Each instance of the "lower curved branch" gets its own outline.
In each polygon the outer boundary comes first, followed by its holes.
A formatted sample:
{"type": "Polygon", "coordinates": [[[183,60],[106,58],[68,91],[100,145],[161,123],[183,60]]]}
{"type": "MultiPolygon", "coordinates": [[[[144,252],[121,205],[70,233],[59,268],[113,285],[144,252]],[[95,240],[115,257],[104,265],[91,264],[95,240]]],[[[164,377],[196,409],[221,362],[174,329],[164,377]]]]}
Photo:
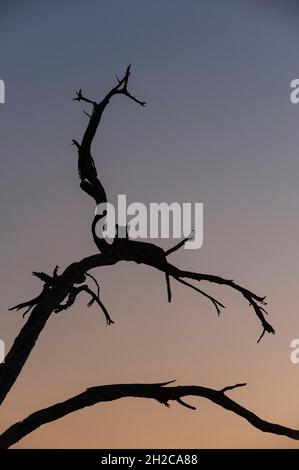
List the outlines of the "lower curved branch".
{"type": "Polygon", "coordinates": [[[172,381],[168,382],[151,384],[123,384],[99,386],[89,388],[83,392],[62,402],[40,410],[33,413],[23,420],[13,425],[4,432],[0,437],[0,448],[8,448],[16,443],[42,425],[55,421],[69,414],[89,406],[92,406],[98,403],[111,401],[126,397],[147,398],[156,400],[160,403],[169,406],[169,401],[174,401],[181,405],[190,409],[195,409],[195,407],[185,402],[182,398],[189,396],[205,398],[245,419],[253,426],[261,431],[284,436],[297,440],[299,440],[299,431],[277,424],[266,421],[228,397],[225,392],[247,384],[238,384],[225,387],[220,390],[199,386],[168,386],[172,381]]]}

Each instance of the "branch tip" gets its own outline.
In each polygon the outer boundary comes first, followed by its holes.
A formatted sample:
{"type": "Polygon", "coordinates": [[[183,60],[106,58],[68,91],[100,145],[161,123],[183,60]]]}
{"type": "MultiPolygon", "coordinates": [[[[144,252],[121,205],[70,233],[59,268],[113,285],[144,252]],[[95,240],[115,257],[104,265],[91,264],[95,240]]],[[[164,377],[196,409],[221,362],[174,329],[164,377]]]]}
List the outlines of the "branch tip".
{"type": "Polygon", "coordinates": [[[220,391],[221,393],[225,393],[227,391],[234,390],[232,389],[243,387],[247,385],[247,383],[238,383],[236,384],[231,386],[227,386],[221,389],[220,391]]]}
{"type": "Polygon", "coordinates": [[[192,410],[196,410],[196,407],[187,403],[180,398],[179,398],[175,401],[181,405],[187,408],[192,410]]]}

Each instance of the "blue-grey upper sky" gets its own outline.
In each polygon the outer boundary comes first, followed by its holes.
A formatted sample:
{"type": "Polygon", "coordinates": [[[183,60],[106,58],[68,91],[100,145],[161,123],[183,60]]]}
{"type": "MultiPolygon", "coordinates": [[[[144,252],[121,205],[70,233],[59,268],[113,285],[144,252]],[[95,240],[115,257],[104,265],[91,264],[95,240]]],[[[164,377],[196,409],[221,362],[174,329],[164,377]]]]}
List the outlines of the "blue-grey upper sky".
{"type": "MultiPolygon", "coordinates": [[[[298,129],[299,107],[290,103],[290,81],[298,76],[299,5],[296,1],[220,0],[111,1],[71,0],[42,2],[2,1],[0,15],[0,78],[6,83],[6,104],[0,105],[1,181],[0,189],[2,270],[1,335],[9,345],[23,322],[18,314],[5,312],[10,304],[34,295],[39,285],[29,277],[33,269],[50,271],[56,263],[63,266],[94,251],[89,227],[95,207],[78,186],[76,153],[70,142],[81,137],[88,118],[81,111],[89,108],[71,100],[80,87],[89,98],[99,99],[115,82],[115,74],[122,75],[128,63],[132,63],[131,92],[148,103],[145,110],[122,96],[111,103],[93,147],[93,154],[111,202],[119,193],[127,194],[129,201],[151,202],[200,201],[204,203],[204,247],[196,253],[177,253],[176,262],[187,267],[231,277],[270,297],[272,318],[280,334],[256,348],[259,326],[242,300],[220,290],[229,306],[219,321],[204,300],[178,288],[177,303],[167,307],[161,279],[157,274],[122,265],[105,273],[103,293],[120,327],[108,332],[97,325],[102,319],[79,304],[70,314],[51,321],[6,408],[5,421],[21,418],[40,403],[46,405],[96,383],[177,378],[182,381],[220,386],[248,378],[251,382],[250,391],[240,395],[253,410],[261,408],[265,416],[298,427],[296,394],[293,387],[299,371],[289,363],[289,341],[299,334],[297,299],[298,261],[298,129]],[[41,376],[56,385],[41,399],[31,392],[41,376]],[[93,346],[78,353],[77,338],[93,346]],[[289,406],[280,410],[280,401],[287,393],[289,406]],[[266,391],[281,387],[269,402],[266,391]],[[276,366],[285,376],[284,381],[276,378],[276,366]],[[63,383],[66,367],[69,375],[68,384],[63,383]],[[102,345],[95,345],[95,330],[102,345]],[[100,360],[100,374],[94,374],[100,360]],[[150,340],[155,336],[155,352],[150,340]]],[[[94,415],[79,415],[82,430],[72,439],[66,438],[63,429],[72,429],[72,417],[61,423],[35,433],[23,445],[40,447],[45,443],[65,445],[116,446],[197,446],[290,446],[290,442],[262,436],[237,420],[227,421],[221,411],[209,409],[201,418],[191,418],[176,410],[171,418],[159,410],[152,413],[161,429],[155,439],[154,422],[142,439],[136,429],[147,425],[152,410],[134,402],[125,409],[118,405],[105,411],[106,435],[88,435],[91,421],[97,427],[94,415]],[[121,416],[132,415],[137,414],[128,428],[123,427],[126,437],[114,429],[121,416]],[[202,424],[203,417],[211,426],[204,436],[194,433],[202,424]],[[223,438],[228,426],[232,430],[230,436],[223,438]]]]}

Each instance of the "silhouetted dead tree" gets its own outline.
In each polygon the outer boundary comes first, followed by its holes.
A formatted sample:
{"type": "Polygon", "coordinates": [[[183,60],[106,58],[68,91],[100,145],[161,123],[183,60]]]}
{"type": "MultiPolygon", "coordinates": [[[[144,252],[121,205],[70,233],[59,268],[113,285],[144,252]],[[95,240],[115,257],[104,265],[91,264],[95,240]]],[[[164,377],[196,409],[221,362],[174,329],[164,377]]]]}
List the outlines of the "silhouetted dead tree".
{"type": "MultiPolygon", "coordinates": [[[[168,256],[183,246],[187,239],[183,240],[173,247],[166,251],[154,244],[116,236],[112,244],[107,243],[105,239],[97,236],[96,225],[105,214],[96,214],[92,222],[91,231],[95,244],[100,252],[71,264],[59,275],[57,265],[52,275],[34,272],[32,273],[44,283],[41,293],[33,299],[19,304],[12,308],[17,310],[26,309],[23,316],[30,313],[29,318],[15,340],[3,363],[0,367],[0,405],[17,379],[49,317],[53,312],[58,313],[71,307],[80,293],[85,292],[91,297],[88,307],[96,303],[103,313],[108,325],[114,323],[100,297],[100,287],[89,271],[102,266],[113,265],[121,261],[130,261],[152,267],[164,273],[166,280],[168,302],[172,299],[170,283],[171,278],[194,290],[209,300],[219,315],[224,306],[221,302],[197,286],[203,282],[227,286],[240,293],[253,309],[262,327],[262,332],[258,340],[259,342],[266,332],[275,334],[274,330],[265,317],[265,297],[256,294],[232,280],[214,275],[188,271],[169,263],[168,256]],[[96,292],[86,283],[90,277],[96,285],[96,292]],[[189,282],[194,280],[196,284],[189,282]]],[[[58,418],[77,409],[102,401],[112,400],[124,396],[136,396],[154,398],[160,401],[164,396],[164,401],[175,400],[182,404],[181,397],[187,395],[203,396],[247,419],[250,423],[262,430],[298,439],[298,432],[285,427],[265,422],[227,397],[223,392],[235,387],[227,387],[220,392],[202,387],[163,387],[167,384],[145,385],[132,385],[125,385],[98,387],[91,389],[65,402],[34,413],[23,421],[14,425],[1,435],[0,440],[3,446],[11,445],[40,425],[58,418]]],[[[142,106],[147,103],[138,99],[127,90],[130,73],[130,65],[123,78],[118,80],[116,84],[99,103],[84,96],[81,89],[76,94],[75,100],[92,106],[91,114],[87,113],[89,120],[81,142],[73,140],[78,152],[78,170],[81,188],[98,204],[107,202],[106,192],[98,176],[97,169],[91,154],[91,147],[104,111],[112,98],[122,95],[142,106]]]]}

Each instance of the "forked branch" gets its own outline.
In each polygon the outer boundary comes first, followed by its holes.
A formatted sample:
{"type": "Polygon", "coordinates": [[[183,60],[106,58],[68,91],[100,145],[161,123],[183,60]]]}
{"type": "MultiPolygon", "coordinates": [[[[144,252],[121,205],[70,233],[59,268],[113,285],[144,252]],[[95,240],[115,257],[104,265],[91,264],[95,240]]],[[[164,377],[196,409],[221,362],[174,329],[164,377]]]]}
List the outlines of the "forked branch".
{"type": "MultiPolygon", "coordinates": [[[[164,271],[166,281],[168,302],[171,302],[172,296],[170,281],[171,276],[179,282],[193,289],[211,301],[216,310],[219,315],[224,305],[212,296],[195,286],[189,283],[186,279],[192,279],[196,281],[207,281],[211,283],[226,285],[242,294],[252,307],[262,326],[262,332],[257,342],[259,342],[266,332],[271,333],[275,333],[274,329],[267,321],[265,317],[266,312],[263,306],[266,304],[265,297],[261,297],[237,284],[232,280],[228,280],[218,276],[195,273],[180,270],[167,262],[166,257],[178,250],[187,242],[192,238],[192,234],[171,248],[165,251],[153,244],[132,241],[127,239],[120,241],[116,239],[113,247],[107,244],[105,240],[99,237],[96,228],[98,223],[102,217],[96,214],[92,224],[92,232],[95,243],[100,251],[104,251],[113,249],[119,251],[125,260],[130,260],[150,265],[164,271]],[[141,261],[137,260],[141,257],[141,261]]],[[[84,101],[93,105],[93,113],[84,134],[81,144],[74,141],[78,149],[79,159],[79,173],[81,180],[81,188],[93,198],[98,205],[101,202],[107,203],[106,193],[101,182],[98,177],[95,163],[90,153],[90,147],[102,117],[103,113],[111,98],[116,95],[123,94],[144,107],[145,102],[137,99],[128,92],[128,82],[130,74],[130,67],[129,65],[122,79],[117,78],[117,85],[109,91],[102,101],[98,103],[83,96],[81,88],[74,99],[78,101],[84,101]]]]}

